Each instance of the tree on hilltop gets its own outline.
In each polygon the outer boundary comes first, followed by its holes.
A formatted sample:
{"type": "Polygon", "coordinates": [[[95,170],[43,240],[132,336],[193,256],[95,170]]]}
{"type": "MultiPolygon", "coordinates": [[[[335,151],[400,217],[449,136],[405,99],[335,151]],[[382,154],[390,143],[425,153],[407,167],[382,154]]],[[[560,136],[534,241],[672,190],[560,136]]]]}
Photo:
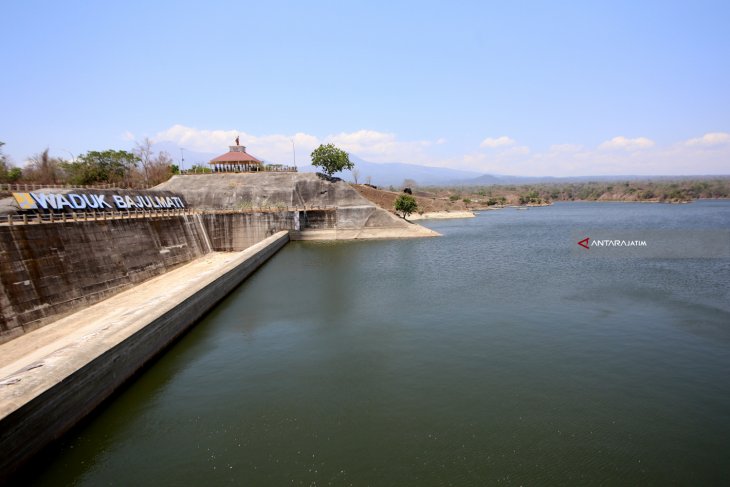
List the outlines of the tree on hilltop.
{"type": "Polygon", "coordinates": [[[141,142],[139,141],[135,142],[135,147],[132,152],[138,159],[142,167],[142,171],[144,176],[144,183],[148,185],[150,169],[152,164],[153,154],[152,146],[154,142],[146,136],[141,142]]]}
{"type": "Polygon", "coordinates": [[[108,150],[104,151],[91,151],[78,157],[75,162],[63,164],[72,184],[90,184],[101,182],[129,185],[131,177],[140,161],[139,157],[129,152],[121,150],[108,150]]]}
{"type": "Polygon", "coordinates": [[[156,156],[152,148],[154,141],[147,137],[135,143],[135,148],[132,152],[137,158],[142,168],[142,174],[145,185],[156,185],[167,180],[174,174],[179,174],[179,168],[173,165],[171,156],[166,151],[160,151],[156,156]]]}
{"type": "Polygon", "coordinates": [[[2,146],[6,144],[0,140],[0,182],[14,182],[18,180],[22,176],[22,172],[20,168],[14,167],[10,161],[5,156],[2,151],[2,146]]]}
{"type": "Polygon", "coordinates": [[[330,177],[335,173],[339,172],[346,169],[352,170],[355,166],[349,159],[348,153],[338,148],[332,144],[322,144],[314,150],[311,154],[312,165],[321,167],[324,173],[330,177]]]}
{"type": "Polygon", "coordinates": [[[403,218],[407,220],[408,216],[418,210],[418,205],[416,199],[412,196],[408,194],[401,194],[396,200],[394,205],[395,211],[403,214],[403,218]]]}
{"type": "Polygon", "coordinates": [[[49,150],[47,147],[43,152],[34,155],[27,159],[26,170],[24,176],[26,180],[30,180],[42,184],[55,184],[63,180],[63,173],[61,165],[64,161],[59,158],[49,156],[49,150]]]}

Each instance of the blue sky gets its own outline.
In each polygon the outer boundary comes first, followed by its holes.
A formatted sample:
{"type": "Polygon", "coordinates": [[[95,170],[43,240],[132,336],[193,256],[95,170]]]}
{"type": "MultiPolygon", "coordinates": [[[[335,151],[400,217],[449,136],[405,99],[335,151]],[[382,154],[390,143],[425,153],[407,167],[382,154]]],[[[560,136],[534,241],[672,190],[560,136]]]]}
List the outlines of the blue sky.
{"type": "Polygon", "coordinates": [[[317,2],[185,2],[94,2],[72,1],[40,2],[5,2],[0,21],[0,139],[6,143],[4,150],[18,164],[48,146],[54,155],[68,157],[91,150],[130,149],[143,137],[179,145],[191,151],[223,153],[238,133],[251,153],[273,162],[291,163],[291,140],[296,143],[298,163],[319,143],[332,142],[372,162],[403,162],[516,175],[668,174],[729,174],[730,162],[730,2],[427,2],[317,2]]]}

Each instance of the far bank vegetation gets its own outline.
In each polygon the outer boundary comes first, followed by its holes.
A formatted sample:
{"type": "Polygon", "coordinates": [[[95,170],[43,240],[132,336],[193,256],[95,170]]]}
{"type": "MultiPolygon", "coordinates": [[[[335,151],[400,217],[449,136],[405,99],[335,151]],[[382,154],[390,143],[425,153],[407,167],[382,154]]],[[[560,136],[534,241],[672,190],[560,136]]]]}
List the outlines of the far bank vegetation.
{"type": "Polygon", "coordinates": [[[432,212],[477,210],[503,206],[544,205],[559,201],[614,201],[676,203],[688,202],[697,199],[722,198],[730,198],[730,177],[638,179],[627,181],[605,181],[512,185],[420,187],[411,180],[404,181],[403,188],[389,187],[376,189],[366,185],[354,185],[363,196],[384,208],[393,209],[396,199],[407,187],[416,199],[418,206],[417,213],[432,212]]]}

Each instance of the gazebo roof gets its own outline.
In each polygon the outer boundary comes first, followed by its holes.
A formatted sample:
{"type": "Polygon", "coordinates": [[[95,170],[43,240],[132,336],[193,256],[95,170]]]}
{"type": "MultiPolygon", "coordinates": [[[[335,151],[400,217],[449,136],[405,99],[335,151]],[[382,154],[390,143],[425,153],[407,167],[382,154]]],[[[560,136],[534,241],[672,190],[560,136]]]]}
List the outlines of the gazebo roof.
{"type": "Polygon", "coordinates": [[[262,164],[262,161],[247,153],[244,146],[229,146],[230,150],[226,153],[219,156],[211,160],[209,164],[232,163],[257,164],[262,164]]]}

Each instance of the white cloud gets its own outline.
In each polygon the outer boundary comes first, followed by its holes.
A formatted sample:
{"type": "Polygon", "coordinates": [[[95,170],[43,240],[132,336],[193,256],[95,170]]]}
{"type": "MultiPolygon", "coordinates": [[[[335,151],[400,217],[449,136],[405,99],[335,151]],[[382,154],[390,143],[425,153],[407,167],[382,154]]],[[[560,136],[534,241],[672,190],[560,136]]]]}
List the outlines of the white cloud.
{"type": "Polygon", "coordinates": [[[307,133],[297,133],[292,135],[278,134],[256,135],[236,130],[203,130],[177,124],[155,135],[155,141],[171,141],[190,150],[202,152],[223,153],[235,140],[236,136],[240,136],[240,144],[246,146],[248,151],[257,157],[268,162],[287,163],[293,161],[292,141],[294,142],[297,164],[307,164],[312,151],[321,143],[333,143],[344,150],[372,162],[407,162],[421,164],[433,164],[433,157],[425,150],[430,146],[441,143],[440,139],[434,142],[425,140],[415,141],[400,141],[395,134],[369,130],[361,130],[353,132],[328,135],[322,138],[307,133]]]}
{"type": "Polygon", "coordinates": [[[530,151],[529,147],[525,146],[514,146],[516,147],[511,147],[504,151],[503,152],[502,154],[510,156],[513,155],[526,155],[530,153],[530,151]]]}
{"type": "Polygon", "coordinates": [[[491,140],[487,148],[496,150],[476,150],[469,153],[443,152],[455,144],[441,144],[439,140],[401,140],[396,134],[371,130],[361,130],[321,136],[304,133],[255,135],[235,130],[203,130],[176,124],[154,136],[155,141],[171,141],[187,149],[201,152],[222,153],[233,143],[237,135],[252,154],[268,162],[287,163],[292,161],[292,139],[295,144],[297,165],[308,164],[311,151],[322,143],[333,143],[351,153],[371,162],[399,162],[465,169],[494,174],[532,176],[632,175],[662,175],[729,174],[727,163],[730,158],[730,135],[718,132],[667,146],[658,146],[652,141],[643,137],[634,138],[616,137],[594,149],[572,143],[556,144],[538,152],[505,136],[486,140],[481,145],[491,140]]]}
{"type": "Polygon", "coordinates": [[[577,144],[554,144],[549,147],[549,152],[566,153],[573,153],[578,152],[582,150],[582,146],[577,144]]]}
{"type": "Polygon", "coordinates": [[[203,130],[178,124],[156,134],[155,140],[159,142],[164,141],[173,142],[187,149],[200,152],[221,153],[225,152],[230,145],[234,145],[236,137],[239,137],[240,144],[246,146],[248,151],[257,157],[268,162],[292,163],[294,157],[292,143],[297,154],[297,163],[309,162],[309,153],[320,143],[317,137],[308,134],[298,133],[290,135],[274,134],[258,136],[234,129],[203,130]]]}
{"type": "Polygon", "coordinates": [[[134,141],[136,137],[135,136],[132,132],[128,131],[125,131],[121,136],[122,139],[126,141],[134,141]]]}
{"type": "Polygon", "coordinates": [[[515,140],[507,136],[502,136],[495,138],[489,137],[485,139],[481,142],[480,147],[485,148],[496,148],[505,146],[509,146],[515,144],[515,140]]]}
{"type": "Polygon", "coordinates": [[[397,142],[394,134],[381,132],[370,130],[359,130],[359,131],[348,133],[342,133],[326,137],[327,143],[333,143],[344,150],[348,152],[359,154],[367,152],[372,153],[381,154],[389,152],[397,142]]]}
{"type": "Polygon", "coordinates": [[[730,142],[730,134],[721,132],[715,132],[711,133],[707,133],[701,137],[691,139],[685,142],[685,145],[692,147],[693,146],[714,146],[719,145],[726,144],[730,142]]]}
{"type": "Polygon", "coordinates": [[[334,144],[346,151],[355,154],[364,159],[373,162],[400,162],[405,161],[413,163],[424,164],[432,163],[432,156],[427,152],[428,148],[438,143],[438,141],[419,140],[411,141],[399,140],[395,134],[368,130],[361,130],[354,132],[325,136],[325,142],[334,144]]]}
{"type": "Polygon", "coordinates": [[[599,149],[604,150],[624,150],[629,151],[645,149],[653,147],[655,145],[654,141],[644,137],[630,138],[622,136],[617,136],[599,145],[599,149]]]}
{"type": "Polygon", "coordinates": [[[715,133],[710,136],[692,140],[703,141],[692,143],[685,142],[659,147],[652,141],[644,137],[633,138],[617,137],[600,145],[596,150],[572,143],[554,144],[546,150],[534,152],[523,146],[508,146],[504,150],[475,152],[449,160],[449,167],[466,169],[493,174],[529,176],[656,175],[730,174],[727,163],[730,158],[730,137],[726,138],[723,134],[715,133]],[[713,150],[706,150],[711,146],[713,150]]]}
{"type": "Polygon", "coordinates": [[[236,130],[202,130],[177,124],[159,133],[155,136],[155,140],[160,141],[171,141],[183,146],[191,150],[207,152],[223,152],[226,147],[235,143],[236,136],[245,135],[236,130]]]}

